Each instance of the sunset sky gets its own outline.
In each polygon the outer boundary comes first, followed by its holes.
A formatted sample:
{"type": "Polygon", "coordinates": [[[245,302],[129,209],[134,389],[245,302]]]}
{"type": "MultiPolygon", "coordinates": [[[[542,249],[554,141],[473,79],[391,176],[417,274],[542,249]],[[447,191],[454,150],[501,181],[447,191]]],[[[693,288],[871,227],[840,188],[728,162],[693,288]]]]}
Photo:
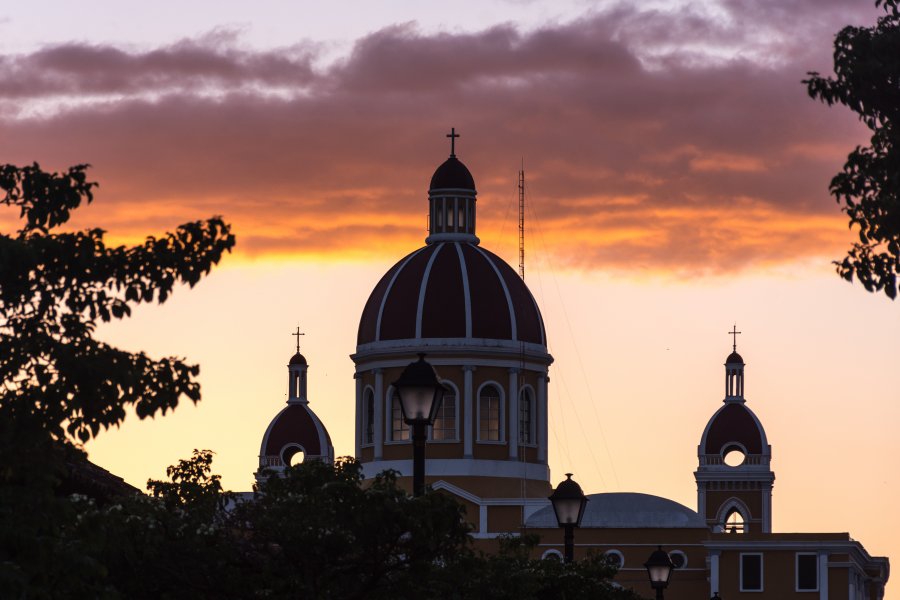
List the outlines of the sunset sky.
{"type": "MultiPolygon", "coordinates": [[[[96,0],[68,3],[35,0],[0,10],[0,162],[38,163],[52,171],[87,162],[100,187],[93,205],[78,211],[75,227],[103,226],[111,243],[130,243],[218,213],[233,225],[239,245],[207,279],[161,306],[140,307],[130,320],[102,327],[100,336],[127,349],[183,357],[201,365],[202,401],[153,420],[129,419],[86,446],[92,460],[140,487],[195,448],[213,448],[226,488],[249,490],[264,429],[285,401],[285,367],[299,322],[309,363],[312,407],[328,426],[338,455],[353,454],[353,353],[359,316],[372,287],[392,264],[424,241],[428,179],[450,150],[445,135],[452,125],[461,133],[456,150],[476,178],[481,243],[517,266],[516,176],[524,160],[528,189],[526,278],[545,316],[551,351],[550,465],[554,484],[569,470],[588,492],[637,491],[658,494],[697,508],[693,471],[700,434],[724,396],[723,360],[732,349],[727,331],[737,323],[749,405],[761,418],[773,447],[775,531],[848,531],[872,553],[900,558],[900,477],[899,304],[838,279],[832,265],[854,237],[826,187],[850,151],[868,137],[851,111],[810,101],[801,82],[809,70],[830,73],[832,36],[845,24],[871,25],[878,14],[871,0],[739,0],[616,2],[497,0],[444,3],[235,1],[128,3],[96,0]]],[[[14,230],[16,213],[0,212],[2,231],[14,230]]]]}

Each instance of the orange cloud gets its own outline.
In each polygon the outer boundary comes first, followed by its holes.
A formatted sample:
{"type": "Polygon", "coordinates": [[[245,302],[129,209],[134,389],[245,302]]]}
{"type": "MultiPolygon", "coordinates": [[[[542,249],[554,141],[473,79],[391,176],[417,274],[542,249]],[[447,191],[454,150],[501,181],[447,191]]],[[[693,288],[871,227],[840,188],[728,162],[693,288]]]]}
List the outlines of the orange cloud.
{"type": "MultiPolygon", "coordinates": [[[[118,240],[137,240],[185,221],[220,213],[236,227],[239,256],[393,256],[424,238],[427,184],[433,170],[447,155],[443,132],[452,125],[462,132],[458,152],[473,173],[479,190],[479,227],[483,240],[515,228],[509,209],[520,159],[526,157],[529,196],[546,232],[550,251],[569,267],[723,272],[776,262],[838,255],[847,235],[837,208],[827,194],[827,183],[863,133],[851,114],[809,101],[800,82],[814,57],[831,53],[821,29],[783,32],[765,51],[781,52],[776,61],[739,57],[697,60],[695,51],[677,46],[679,38],[719,44],[739,35],[734,26],[691,16],[621,8],[524,34],[510,25],[472,33],[423,35],[410,26],[389,27],[360,40],[345,60],[315,69],[317,51],[308,45],[267,52],[243,49],[232,38],[191,40],[145,52],[76,43],[0,58],[0,75],[12,83],[0,91],[0,104],[18,107],[0,116],[0,153],[10,162],[38,161],[51,169],[88,161],[101,185],[95,205],[80,215],[74,226],[100,225],[118,240]],[[672,48],[649,59],[641,48],[651,38],[672,48]],[[786,50],[788,32],[805,39],[786,50]]],[[[826,3],[826,14],[844,16],[839,3],[826,3]]],[[[798,0],[797,7],[814,12],[814,5],[798,0]]],[[[735,15],[750,10],[728,3],[735,15]]],[[[767,19],[757,6],[752,18],[767,19]]]]}

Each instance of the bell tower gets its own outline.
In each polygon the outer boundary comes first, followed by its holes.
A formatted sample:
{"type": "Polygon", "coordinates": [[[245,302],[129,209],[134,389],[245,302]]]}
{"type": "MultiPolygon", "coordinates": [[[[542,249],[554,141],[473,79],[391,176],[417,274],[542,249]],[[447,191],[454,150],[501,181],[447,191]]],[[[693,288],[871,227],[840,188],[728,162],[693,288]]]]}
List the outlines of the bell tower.
{"type": "Polygon", "coordinates": [[[744,361],[736,351],[736,335],[740,333],[735,328],[730,334],[734,336],[733,351],[726,359],[725,398],[722,406],[716,411],[707,424],[698,447],[698,467],[694,474],[698,491],[698,513],[704,517],[712,530],[718,532],[742,533],[746,532],[771,533],[771,496],[775,476],[771,468],[771,449],[761,422],[747,406],[744,396],[744,361]]]}

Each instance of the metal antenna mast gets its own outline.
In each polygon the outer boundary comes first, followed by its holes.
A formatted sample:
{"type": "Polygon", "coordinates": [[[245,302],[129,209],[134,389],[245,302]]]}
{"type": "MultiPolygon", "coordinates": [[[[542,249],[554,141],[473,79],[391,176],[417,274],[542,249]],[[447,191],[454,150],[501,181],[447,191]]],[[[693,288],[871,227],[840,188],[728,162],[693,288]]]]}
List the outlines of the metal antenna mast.
{"type": "Polygon", "coordinates": [[[524,159],[522,159],[522,165],[519,174],[518,182],[519,204],[518,224],[519,230],[519,273],[521,278],[525,280],[525,188],[524,159]]]}

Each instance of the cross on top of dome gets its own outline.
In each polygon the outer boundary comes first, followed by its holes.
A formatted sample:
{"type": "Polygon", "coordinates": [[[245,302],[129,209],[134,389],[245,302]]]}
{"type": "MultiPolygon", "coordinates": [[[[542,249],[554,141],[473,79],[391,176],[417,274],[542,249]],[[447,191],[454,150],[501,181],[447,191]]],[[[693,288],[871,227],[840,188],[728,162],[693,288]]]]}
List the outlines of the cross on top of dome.
{"type": "Polygon", "coordinates": [[[462,137],[455,132],[455,127],[451,127],[451,132],[445,136],[451,139],[451,150],[450,157],[455,157],[455,138],[462,137]]]}
{"type": "Polygon", "coordinates": [[[741,332],[736,330],[736,323],[735,323],[732,331],[728,332],[729,334],[733,336],[733,352],[736,352],[736,335],[743,333],[741,332]]]}
{"type": "Polygon", "coordinates": [[[291,335],[296,337],[296,352],[299,353],[300,351],[300,336],[305,336],[305,333],[300,332],[300,329],[299,324],[295,333],[291,333],[293,334],[291,335]]]}

